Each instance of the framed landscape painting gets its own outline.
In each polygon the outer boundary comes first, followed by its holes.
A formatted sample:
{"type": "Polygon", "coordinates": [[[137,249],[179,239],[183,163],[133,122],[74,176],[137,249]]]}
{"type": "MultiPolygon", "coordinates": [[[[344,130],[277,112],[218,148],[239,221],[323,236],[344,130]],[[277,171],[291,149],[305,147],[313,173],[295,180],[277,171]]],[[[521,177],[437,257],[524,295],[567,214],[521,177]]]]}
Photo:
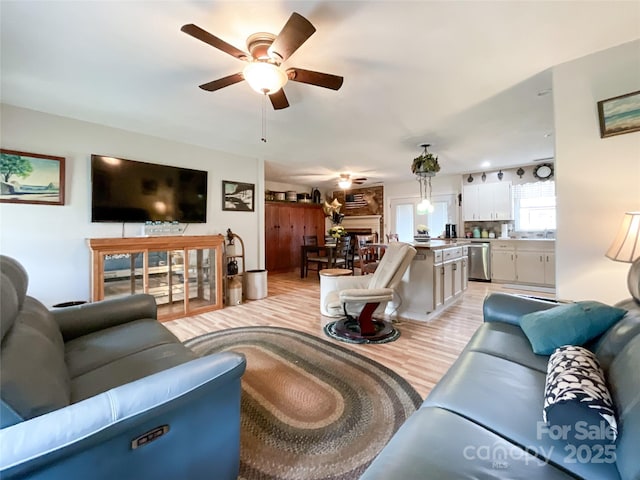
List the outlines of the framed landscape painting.
{"type": "Polygon", "coordinates": [[[597,104],[598,108],[601,138],[638,131],[640,131],[640,91],[636,91],[631,93],[600,101],[597,104]]]}
{"type": "Polygon", "coordinates": [[[64,205],[65,158],[60,157],[0,149],[0,202],[13,203],[55,205],[64,205]]]}
{"type": "Polygon", "coordinates": [[[255,188],[254,184],[235,182],[222,180],[223,200],[223,210],[228,211],[240,211],[253,212],[255,207],[255,188]]]}

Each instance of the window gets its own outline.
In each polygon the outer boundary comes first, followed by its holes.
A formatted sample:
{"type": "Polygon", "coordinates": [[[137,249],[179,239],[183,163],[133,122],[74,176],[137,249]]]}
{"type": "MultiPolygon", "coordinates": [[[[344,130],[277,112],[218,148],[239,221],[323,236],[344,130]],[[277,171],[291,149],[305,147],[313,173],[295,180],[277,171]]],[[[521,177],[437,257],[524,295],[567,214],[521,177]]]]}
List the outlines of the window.
{"type": "Polygon", "coordinates": [[[439,236],[444,236],[446,223],[449,223],[449,200],[437,200],[435,196],[433,200],[434,211],[428,216],[428,221],[426,223],[429,228],[430,235],[434,237],[439,236]]]}
{"type": "Polygon", "coordinates": [[[513,186],[513,193],[515,216],[515,230],[520,231],[531,231],[556,230],[556,206],[555,185],[555,181],[539,182],[522,184],[513,186]]]}
{"type": "Polygon", "coordinates": [[[452,223],[456,216],[456,208],[455,195],[435,195],[431,198],[434,209],[433,213],[421,215],[417,213],[417,206],[420,201],[420,197],[396,199],[391,200],[391,232],[399,234],[399,240],[405,242],[412,242],[416,231],[417,225],[423,224],[428,226],[431,237],[443,236],[445,231],[445,224],[452,223]]]}
{"type": "Polygon", "coordinates": [[[407,242],[413,241],[414,223],[414,203],[404,203],[396,205],[396,220],[395,231],[398,235],[400,241],[407,242]]]}

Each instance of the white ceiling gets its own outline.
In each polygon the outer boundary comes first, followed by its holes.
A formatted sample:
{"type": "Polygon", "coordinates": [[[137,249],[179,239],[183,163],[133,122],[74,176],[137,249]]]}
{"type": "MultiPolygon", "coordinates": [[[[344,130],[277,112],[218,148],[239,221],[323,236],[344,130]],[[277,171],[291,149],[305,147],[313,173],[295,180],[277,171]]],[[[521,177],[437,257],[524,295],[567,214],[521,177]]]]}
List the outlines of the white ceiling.
{"type": "Polygon", "coordinates": [[[267,180],[329,187],[338,171],[368,176],[371,182],[410,180],[410,161],[421,152],[418,143],[432,143],[431,151],[439,156],[443,174],[481,171],[480,162],[490,161],[493,169],[525,164],[554,155],[552,95],[537,94],[551,88],[551,67],[640,37],[640,1],[340,1],[122,1],[0,1],[2,102],[206,147],[265,159],[267,180]],[[293,10],[311,20],[318,31],[284,64],[345,76],[344,86],[337,92],[291,81],[285,88],[291,107],[279,111],[267,110],[267,144],[261,142],[261,98],[243,82],[209,94],[197,85],[240,71],[245,64],[179,31],[183,24],[194,23],[244,51],[247,36],[258,31],[279,32],[293,10]]]}

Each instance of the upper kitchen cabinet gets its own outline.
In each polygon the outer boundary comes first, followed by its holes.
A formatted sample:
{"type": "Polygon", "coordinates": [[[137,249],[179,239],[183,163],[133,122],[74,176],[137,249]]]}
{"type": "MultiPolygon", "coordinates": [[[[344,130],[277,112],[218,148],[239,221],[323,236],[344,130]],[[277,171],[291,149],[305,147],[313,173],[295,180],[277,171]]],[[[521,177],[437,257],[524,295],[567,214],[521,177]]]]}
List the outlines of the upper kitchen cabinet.
{"type": "Polygon", "coordinates": [[[511,182],[505,181],[506,182],[490,183],[475,185],[467,185],[463,187],[463,212],[465,221],[490,221],[513,220],[511,190],[511,182]]]}

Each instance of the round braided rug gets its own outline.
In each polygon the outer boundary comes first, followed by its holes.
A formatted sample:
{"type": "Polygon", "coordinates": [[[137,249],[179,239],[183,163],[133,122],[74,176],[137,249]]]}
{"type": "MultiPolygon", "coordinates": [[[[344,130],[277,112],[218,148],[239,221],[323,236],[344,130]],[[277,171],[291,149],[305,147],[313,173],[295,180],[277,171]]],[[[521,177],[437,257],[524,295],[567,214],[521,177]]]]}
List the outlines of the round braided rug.
{"type": "Polygon", "coordinates": [[[401,425],[422,402],[420,395],[402,378],[389,369],[343,347],[308,334],[277,327],[242,327],[206,334],[189,340],[184,343],[200,355],[229,350],[243,353],[247,360],[247,368],[242,380],[241,433],[241,457],[240,478],[248,480],[260,479],[283,480],[357,479],[401,425]]]}

